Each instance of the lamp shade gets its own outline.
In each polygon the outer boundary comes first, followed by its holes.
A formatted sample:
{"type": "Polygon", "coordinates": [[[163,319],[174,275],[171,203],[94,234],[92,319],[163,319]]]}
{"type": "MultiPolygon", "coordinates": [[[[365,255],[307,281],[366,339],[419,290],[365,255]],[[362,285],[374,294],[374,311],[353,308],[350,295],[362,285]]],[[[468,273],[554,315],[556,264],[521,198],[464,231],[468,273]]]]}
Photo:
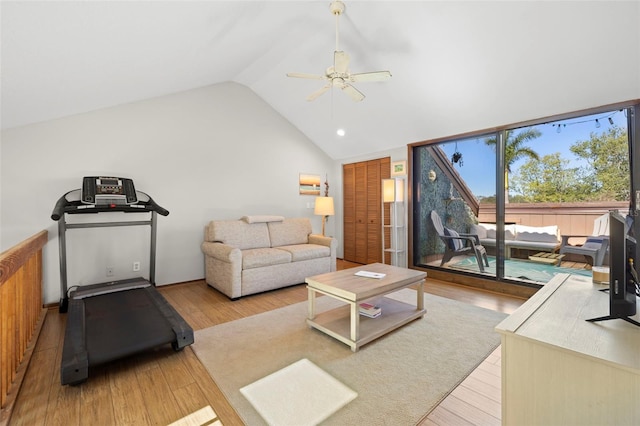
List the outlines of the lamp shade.
{"type": "Polygon", "coordinates": [[[315,205],[314,214],[324,216],[329,216],[334,215],[334,202],[333,197],[327,197],[317,197],[315,201],[315,205]]]}
{"type": "Polygon", "coordinates": [[[404,198],[404,188],[403,179],[382,179],[382,192],[383,202],[387,203],[390,202],[402,202],[404,198]]]}

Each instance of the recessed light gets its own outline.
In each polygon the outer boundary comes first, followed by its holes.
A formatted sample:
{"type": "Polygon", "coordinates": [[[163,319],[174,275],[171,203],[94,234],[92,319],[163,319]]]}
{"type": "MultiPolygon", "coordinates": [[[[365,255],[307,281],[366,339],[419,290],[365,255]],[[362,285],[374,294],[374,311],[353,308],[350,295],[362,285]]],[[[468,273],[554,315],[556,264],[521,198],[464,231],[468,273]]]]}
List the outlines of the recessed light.
{"type": "Polygon", "coordinates": [[[345,130],[341,128],[339,129],[338,129],[336,133],[337,133],[337,135],[342,137],[343,136],[345,135],[345,130]]]}

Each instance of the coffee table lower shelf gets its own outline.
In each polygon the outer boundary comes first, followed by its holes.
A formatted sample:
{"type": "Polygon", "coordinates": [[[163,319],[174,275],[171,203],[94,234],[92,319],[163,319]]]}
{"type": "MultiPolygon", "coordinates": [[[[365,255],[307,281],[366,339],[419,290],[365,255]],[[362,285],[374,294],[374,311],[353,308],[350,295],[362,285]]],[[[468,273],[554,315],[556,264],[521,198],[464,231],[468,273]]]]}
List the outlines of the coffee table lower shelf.
{"type": "Polygon", "coordinates": [[[416,306],[385,297],[375,299],[377,305],[381,306],[382,312],[378,318],[370,318],[359,314],[358,338],[354,340],[351,337],[351,317],[352,303],[348,304],[332,310],[316,314],[315,318],[306,320],[310,327],[317,329],[350,346],[352,351],[356,351],[362,346],[408,323],[425,315],[426,310],[416,308],[416,306]]]}

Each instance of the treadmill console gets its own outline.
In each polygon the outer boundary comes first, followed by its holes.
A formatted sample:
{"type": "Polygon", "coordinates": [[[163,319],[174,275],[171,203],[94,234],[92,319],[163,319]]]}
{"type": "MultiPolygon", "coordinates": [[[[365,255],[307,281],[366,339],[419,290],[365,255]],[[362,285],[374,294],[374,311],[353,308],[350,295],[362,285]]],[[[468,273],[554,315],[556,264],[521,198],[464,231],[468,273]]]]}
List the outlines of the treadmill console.
{"type": "Polygon", "coordinates": [[[135,188],[132,180],[127,178],[115,177],[84,177],[83,180],[81,202],[85,204],[100,205],[127,205],[136,204],[138,201],[135,188]]]}

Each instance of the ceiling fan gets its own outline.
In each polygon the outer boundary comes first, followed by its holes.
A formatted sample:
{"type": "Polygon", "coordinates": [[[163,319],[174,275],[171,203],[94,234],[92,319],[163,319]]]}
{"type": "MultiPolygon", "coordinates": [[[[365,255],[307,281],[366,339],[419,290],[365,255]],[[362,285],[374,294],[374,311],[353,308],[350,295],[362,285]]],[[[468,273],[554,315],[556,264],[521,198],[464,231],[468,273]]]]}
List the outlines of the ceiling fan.
{"type": "Polygon", "coordinates": [[[322,80],[327,80],[326,85],[309,95],[306,99],[311,102],[333,87],[339,88],[355,101],[362,101],[366,96],[350,83],[377,81],[383,81],[389,79],[392,74],[388,71],[381,71],[358,73],[352,74],[349,69],[349,55],[345,52],[340,50],[338,42],[339,40],[338,21],[345,9],[345,4],[341,1],[333,1],[330,5],[330,11],[336,18],[336,47],[334,53],[334,65],[327,68],[324,75],[291,72],[286,74],[289,77],[322,80]]]}

